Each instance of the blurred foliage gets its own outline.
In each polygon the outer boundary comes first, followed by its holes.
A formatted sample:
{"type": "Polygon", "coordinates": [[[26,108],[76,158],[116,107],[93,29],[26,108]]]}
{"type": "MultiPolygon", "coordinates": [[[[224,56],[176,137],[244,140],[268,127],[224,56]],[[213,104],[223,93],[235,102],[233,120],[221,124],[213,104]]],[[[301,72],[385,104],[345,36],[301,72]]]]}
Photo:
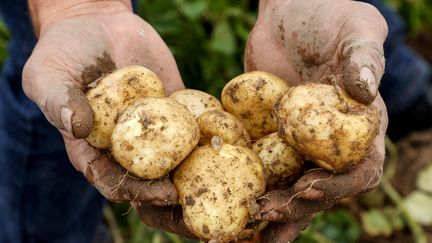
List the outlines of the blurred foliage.
{"type": "Polygon", "coordinates": [[[304,230],[300,236],[295,242],[300,243],[332,243],[334,242],[353,243],[358,241],[360,237],[361,233],[361,229],[358,223],[348,210],[344,209],[337,209],[339,210],[318,213],[314,218],[312,222],[309,227],[304,230]]]}
{"type": "Polygon", "coordinates": [[[163,1],[151,0],[141,0],[139,6],[139,14],[155,28],[169,46],[175,57],[184,81],[187,87],[206,91],[218,97],[225,83],[237,75],[243,72],[243,53],[248,34],[256,21],[257,1],[245,0],[220,0],[216,1],[196,0],[167,0],[163,1]]]}
{"type": "Polygon", "coordinates": [[[432,31],[432,0],[385,0],[387,3],[396,9],[407,23],[408,28],[411,34],[416,34],[420,31],[425,29],[429,29],[429,31],[432,31]]]}
{"type": "Polygon", "coordinates": [[[140,221],[134,210],[131,209],[129,204],[123,203],[125,204],[110,204],[108,210],[112,210],[114,217],[113,219],[110,215],[110,211],[105,210],[104,215],[111,232],[112,232],[114,243],[199,243],[199,241],[191,240],[186,240],[181,237],[177,235],[173,234],[160,230],[155,230],[151,228],[140,222],[140,221]]]}
{"type": "Polygon", "coordinates": [[[10,37],[9,31],[8,31],[6,26],[4,22],[3,22],[0,17],[0,67],[2,66],[7,56],[7,44],[10,37]]]}

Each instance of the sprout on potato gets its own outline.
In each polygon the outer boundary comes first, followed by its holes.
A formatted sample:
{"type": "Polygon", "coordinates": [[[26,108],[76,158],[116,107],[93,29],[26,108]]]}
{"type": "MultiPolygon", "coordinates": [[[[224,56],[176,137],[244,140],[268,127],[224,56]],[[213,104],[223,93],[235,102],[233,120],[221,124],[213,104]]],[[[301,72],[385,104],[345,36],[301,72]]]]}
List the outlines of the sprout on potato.
{"type": "Polygon", "coordinates": [[[195,119],[191,113],[181,104],[170,98],[143,98],[125,110],[118,120],[111,137],[112,153],[115,159],[130,172],[139,177],[146,179],[154,179],[162,177],[179,164],[196,146],[199,140],[199,129],[195,119]]]}
{"type": "Polygon", "coordinates": [[[191,231],[199,237],[208,240],[216,240],[222,242],[228,242],[235,239],[244,229],[252,213],[248,210],[249,206],[255,205],[255,198],[259,197],[265,190],[265,180],[263,166],[258,156],[251,150],[245,147],[224,144],[220,138],[214,137],[211,145],[205,145],[194,150],[174,171],[173,181],[178,191],[180,200],[183,210],[184,221],[191,231]]]}
{"type": "Polygon", "coordinates": [[[224,143],[226,143],[234,145],[250,147],[251,143],[249,135],[241,122],[234,116],[229,113],[218,109],[214,109],[203,113],[203,114],[197,118],[197,122],[201,133],[200,138],[199,145],[203,145],[210,144],[213,136],[217,136],[223,139],[224,143]]]}
{"type": "Polygon", "coordinates": [[[223,110],[222,105],[218,99],[211,95],[201,91],[192,89],[181,90],[173,93],[169,97],[184,105],[188,108],[193,115],[197,118],[206,111],[214,109],[223,110]]]}
{"type": "Polygon", "coordinates": [[[86,139],[91,145],[97,148],[109,148],[111,135],[119,115],[130,105],[140,98],[145,97],[164,97],[164,91],[163,84],[153,72],[146,68],[139,66],[131,66],[120,69],[97,81],[96,86],[88,91],[86,95],[88,101],[94,113],[94,117],[93,130],[86,139]]]}
{"type": "Polygon", "coordinates": [[[227,83],[222,92],[222,99],[223,107],[229,112],[238,118],[245,126],[251,138],[254,140],[258,139],[264,136],[277,131],[277,125],[272,113],[273,106],[282,95],[288,90],[288,86],[285,81],[269,73],[259,71],[255,71],[240,75],[227,83]]]}
{"type": "Polygon", "coordinates": [[[283,96],[275,107],[279,129],[279,135],[286,142],[297,150],[303,155],[325,169],[332,171],[341,172],[348,170],[360,162],[366,155],[368,150],[379,130],[380,120],[380,115],[378,110],[371,105],[367,106],[356,101],[343,91],[336,86],[324,84],[308,83],[300,86],[290,88],[288,92],[283,96]]]}
{"type": "Polygon", "coordinates": [[[293,182],[299,178],[303,171],[303,159],[294,149],[286,144],[275,132],[258,140],[252,145],[252,149],[261,159],[265,167],[267,188],[272,189],[279,189],[293,182]]]}

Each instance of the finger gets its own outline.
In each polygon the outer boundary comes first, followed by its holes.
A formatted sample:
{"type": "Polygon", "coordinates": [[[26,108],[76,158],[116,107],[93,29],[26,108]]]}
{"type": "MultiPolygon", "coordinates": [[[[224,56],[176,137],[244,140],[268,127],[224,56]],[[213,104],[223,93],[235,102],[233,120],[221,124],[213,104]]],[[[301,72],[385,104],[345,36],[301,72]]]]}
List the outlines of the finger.
{"type": "Polygon", "coordinates": [[[65,72],[59,70],[46,67],[42,68],[43,63],[37,63],[37,60],[30,58],[26,64],[23,71],[23,87],[27,96],[38,105],[50,123],[59,129],[66,131],[72,134],[77,138],[82,138],[87,137],[91,130],[93,125],[93,118],[94,114],[83,92],[71,79],[65,72]]]}
{"type": "Polygon", "coordinates": [[[301,232],[303,230],[308,226],[312,219],[312,216],[301,219],[294,223],[277,223],[273,222],[268,226],[265,229],[261,234],[262,242],[269,242],[280,243],[293,242],[298,236],[301,232]]]}
{"type": "Polygon", "coordinates": [[[115,35],[116,40],[113,40],[117,43],[113,48],[112,54],[117,66],[122,67],[133,65],[139,65],[144,66],[156,73],[163,83],[165,88],[165,93],[169,95],[174,92],[185,88],[181,78],[177,65],[173,56],[167,46],[157,32],[147,23],[135,15],[129,15],[131,16],[126,16],[127,20],[114,18],[113,21],[119,21],[118,25],[113,25],[114,28],[119,27],[115,30],[123,34],[115,35]],[[129,24],[128,28],[123,28],[122,22],[128,22],[129,24]]]}
{"type": "Polygon", "coordinates": [[[173,184],[166,178],[158,180],[145,180],[135,177],[127,172],[127,170],[122,167],[111,159],[108,155],[92,147],[84,139],[78,140],[64,136],[66,149],[70,159],[78,170],[84,173],[89,182],[93,184],[104,197],[113,202],[141,201],[161,206],[173,205],[177,203],[177,192],[173,184]]]}
{"type": "Polygon", "coordinates": [[[176,234],[192,239],[198,239],[187,227],[183,220],[182,211],[180,206],[172,207],[158,207],[138,202],[133,202],[132,205],[142,222],[151,227],[157,229],[162,229],[172,233],[176,234]]]}
{"type": "Polygon", "coordinates": [[[343,82],[346,89],[353,98],[365,104],[369,104],[373,102],[377,94],[380,81],[384,72],[385,61],[383,48],[383,44],[387,35],[387,25],[385,20],[376,8],[369,4],[357,2],[351,3],[357,5],[357,10],[346,16],[341,35],[343,67],[343,82]]]}

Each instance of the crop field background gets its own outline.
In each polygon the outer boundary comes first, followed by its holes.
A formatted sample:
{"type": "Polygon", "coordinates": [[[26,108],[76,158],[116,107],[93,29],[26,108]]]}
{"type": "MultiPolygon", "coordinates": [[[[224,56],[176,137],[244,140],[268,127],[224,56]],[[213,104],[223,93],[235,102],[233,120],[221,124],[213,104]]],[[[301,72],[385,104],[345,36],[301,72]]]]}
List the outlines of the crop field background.
{"type": "MultiPolygon", "coordinates": [[[[395,145],[390,140],[386,141],[388,155],[384,175],[380,186],[373,192],[354,198],[347,198],[341,201],[339,205],[330,211],[318,214],[310,225],[296,242],[317,242],[321,243],[340,242],[348,243],[353,242],[432,242],[432,163],[426,158],[432,158],[432,132],[427,132],[413,135],[395,145]]],[[[243,72],[243,53],[248,34],[256,21],[257,1],[247,0],[220,0],[216,1],[200,0],[140,0],[138,13],[155,28],[169,46],[175,57],[184,81],[187,87],[205,91],[218,97],[225,83],[235,76],[243,72]]],[[[104,221],[113,243],[181,243],[198,242],[184,239],[176,235],[151,229],[142,224],[127,204],[108,204],[104,211],[104,221]]],[[[432,0],[386,0],[387,4],[396,9],[406,21],[409,33],[406,41],[427,59],[432,62],[432,0]]],[[[0,20],[0,67],[7,56],[7,44],[10,37],[6,27],[0,20]]]]}

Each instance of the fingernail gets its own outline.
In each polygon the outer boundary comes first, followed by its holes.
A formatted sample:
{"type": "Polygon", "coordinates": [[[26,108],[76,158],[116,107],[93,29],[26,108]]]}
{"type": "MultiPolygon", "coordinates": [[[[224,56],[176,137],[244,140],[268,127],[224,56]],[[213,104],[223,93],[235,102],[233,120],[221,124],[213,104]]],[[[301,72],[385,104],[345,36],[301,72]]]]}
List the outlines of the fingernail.
{"type": "Polygon", "coordinates": [[[367,67],[362,67],[360,71],[359,78],[361,81],[365,81],[367,84],[372,94],[375,94],[377,90],[377,85],[374,74],[371,69],[370,69],[367,67]]]}
{"type": "Polygon", "coordinates": [[[72,120],[73,111],[67,107],[63,107],[61,111],[61,119],[64,129],[70,133],[72,133],[72,124],[71,120],[72,120]]]}

